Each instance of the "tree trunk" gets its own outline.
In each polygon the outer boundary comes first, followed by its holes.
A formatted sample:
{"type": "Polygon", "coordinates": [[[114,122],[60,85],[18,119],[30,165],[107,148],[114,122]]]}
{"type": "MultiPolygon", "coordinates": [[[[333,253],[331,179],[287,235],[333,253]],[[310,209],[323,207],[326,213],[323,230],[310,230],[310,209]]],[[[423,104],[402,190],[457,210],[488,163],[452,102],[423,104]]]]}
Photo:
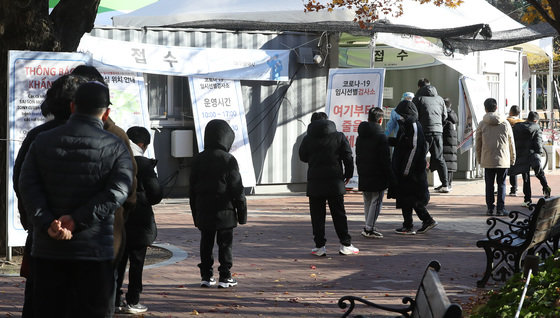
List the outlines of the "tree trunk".
{"type": "Polygon", "coordinates": [[[8,50],[45,51],[60,51],[71,52],[75,51],[83,34],[92,30],[100,0],[61,0],[49,16],[49,0],[0,0],[0,140],[0,195],[0,256],[7,249],[6,236],[7,222],[7,191],[14,191],[6,188],[7,171],[6,167],[7,153],[7,117],[8,101],[7,97],[8,85],[8,50]]]}

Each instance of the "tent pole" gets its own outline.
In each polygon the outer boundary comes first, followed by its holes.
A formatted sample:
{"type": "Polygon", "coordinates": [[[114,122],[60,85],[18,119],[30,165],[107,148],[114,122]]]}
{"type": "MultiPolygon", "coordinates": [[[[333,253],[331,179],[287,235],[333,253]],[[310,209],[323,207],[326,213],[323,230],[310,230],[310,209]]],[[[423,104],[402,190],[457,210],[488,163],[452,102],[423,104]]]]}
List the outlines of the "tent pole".
{"type": "Polygon", "coordinates": [[[549,71],[547,77],[547,117],[550,119],[549,124],[550,128],[554,128],[554,119],[555,121],[553,110],[553,102],[554,90],[552,85],[553,77],[553,56],[549,55],[549,71]]]}
{"type": "Polygon", "coordinates": [[[537,77],[536,73],[532,73],[530,78],[531,82],[531,86],[530,103],[530,111],[536,111],[537,106],[536,108],[537,89],[537,77]]]}
{"type": "Polygon", "coordinates": [[[377,37],[376,33],[374,33],[371,38],[369,45],[370,49],[370,68],[374,68],[375,57],[375,53],[376,41],[377,37]]]}

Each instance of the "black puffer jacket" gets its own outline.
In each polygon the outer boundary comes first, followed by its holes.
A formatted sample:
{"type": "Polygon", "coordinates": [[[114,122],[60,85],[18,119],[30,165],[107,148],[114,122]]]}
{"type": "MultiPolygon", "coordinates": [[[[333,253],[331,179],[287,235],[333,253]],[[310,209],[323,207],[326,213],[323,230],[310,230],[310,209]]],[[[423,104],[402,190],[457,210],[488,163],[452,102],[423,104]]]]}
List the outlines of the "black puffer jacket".
{"type": "Polygon", "coordinates": [[[329,197],[341,195],[345,194],[345,179],[352,177],[354,168],[351,148],[347,139],[343,133],[337,132],[334,122],[327,120],[315,120],[308,125],[307,134],[303,139],[299,149],[299,156],[301,161],[308,163],[307,180],[307,196],[329,197]]]}
{"type": "Polygon", "coordinates": [[[443,156],[447,166],[448,171],[454,172],[457,171],[457,147],[458,143],[456,126],[458,123],[458,117],[456,113],[450,108],[448,108],[448,115],[443,127],[443,156]]]}
{"type": "Polygon", "coordinates": [[[404,207],[408,207],[412,208],[418,205],[427,205],[430,198],[428,188],[426,166],[426,145],[422,127],[418,121],[416,108],[412,102],[404,100],[400,102],[395,111],[403,117],[399,121],[399,129],[396,138],[390,138],[390,144],[395,147],[393,152],[392,163],[393,171],[397,179],[397,184],[389,189],[388,198],[396,198],[396,204],[397,208],[404,207]]]}
{"type": "Polygon", "coordinates": [[[363,121],[358,128],[358,135],[356,143],[356,163],[358,174],[358,186],[360,191],[377,192],[386,189],[390,183],[394,183],[394,178],[391,167],[391,162],[388,141],[383,129],[377,122],[369,122],[363,121]]]}
{"type": "Polygon", "coordinates": [[[152,206],[157,204],[161,201],[163,196],[156,172],[154,170],[157,161],[141,156],[134,156],[138,168],[137,181],[136,202],[136,206],[132,213],[130,213],[125,224],[126,232],[126,245],[132,248],[137,248],[151,245],[157,236],[157,229],[152,206]]]}
{"type": "Polygon", "coordinates": [[[508,175],[515,175],[529,172],[531,165],[533,164],[540,154],[544,152],[542,138],[542,133],[538,124],[533,122],[524,121],[516,124],[512,127],[515,143],[516,159],[515,163],[508,171],[508,175]]]}
{"type": "Polygon", "coordinates": [[[111,133],[104,131],[102,120],[74,113],[66,124],[38,135],[32,145],[24,162],[19,180],[19,184],[23,200],[29,219],[33,221],[34,234],[32,256],[52,259],[107,260],[113,259],[113,232],[114,212],[127,198],[131,189],[133,176],[132,159],[124,143],[111,133]],[[54,240],[48,236],[47,230],[52,221],[66,214],[72,215],[76,227],[71,240],[67,241],[54,240]]]}
{"type": "Polygon", "coordinates": [[[442,134],[443,130],[443,124],[447,117],[447,110],[443,98],[439,96],[435,87],[430,85],[426,85],[418,90],[413,100],[418,112],[418,119],[425,134],[429,133],[442,134]]]}
{"type": "Polygon", "coordinates": [[[242,181],[237,161],[229,152],[235,137],[233,130],[224,120],[212,120],[206,125],[204,139],[204,151],[196,155],[193,160],[190,178],[190,205],[195,226],[202,230],[211,230],[233,228],[240,224],[245,224],[247,220],[247,208],[242,181]]]}

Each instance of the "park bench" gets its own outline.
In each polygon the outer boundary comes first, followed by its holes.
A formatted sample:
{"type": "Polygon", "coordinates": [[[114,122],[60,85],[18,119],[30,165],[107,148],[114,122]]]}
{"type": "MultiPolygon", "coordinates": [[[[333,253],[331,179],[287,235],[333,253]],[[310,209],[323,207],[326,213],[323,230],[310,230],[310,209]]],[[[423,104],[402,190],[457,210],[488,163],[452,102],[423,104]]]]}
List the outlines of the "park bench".
{"type": "Polygon", "coordinates": [[[552,197],[547,199],[541,198],[536,205],[530,207],[531,214],[527,214],[517,211],[510,212],[508,221],[494,217],[488,218],[486,223],[490,226],[484,239],[477,241],[476,246],[484,248],[486,255],[486,268],[482,279],[477,282],[477,287],[484,287],[491,276],[492,280],[505,282],[511,276],[522,268],[522,261],[525,255],[538,255],[543,259],[553,254],[558,248],[558,242],[560,235],[560,197],[552,197]]]}
{"type": "Polygon", "coordinates": [[[402,303],[409,306],[389,306],[377,304],[359,297],[353,296],[344,296],[339,299],[338,306],[343,309],[347,307],[349,302],[349,307],[341,317],[348,317],[355,307],[355,300],[372,307],[388,311],[400,313],[403,317],[426,318],[458,318],[462,317],[462,309],[460,305],[450,302],[440,281],[438,273],[441,267],[439,261],[431,261],[425,271],[417,291],[415,299],[408,297],[402,298],[402,303]]]}

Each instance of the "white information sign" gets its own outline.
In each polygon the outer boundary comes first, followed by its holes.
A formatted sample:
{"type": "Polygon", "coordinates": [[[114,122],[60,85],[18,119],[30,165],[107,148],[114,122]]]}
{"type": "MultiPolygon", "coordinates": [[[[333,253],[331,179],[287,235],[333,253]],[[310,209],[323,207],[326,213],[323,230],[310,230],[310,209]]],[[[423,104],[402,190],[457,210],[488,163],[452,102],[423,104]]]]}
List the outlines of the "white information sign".
{"type": "Polygon", "coordinates": [[[189,79],[196,134],[199,151],[203,151],[204,147],[204,130],[208,122],[214,119],[222,119],[228,122],[235,133],[235,138],[229,153],[235,156],[238,163],[244,187],[252,187],[256,185],[256,182],[248,134],[240,82],[230,80],[193,77],[189,79]]]}
{"type": "Polygon", "coordinates": [[[83,54],[18,51],[9,51],[8,120],[8,141],[7,162],[8,166],[7,195],[8,200],[7,209],[7,246],[24,246],[27,234],[20,222],[19,212],[17,206],[17,198],[13,190],[13,166],[21,144],[29,130],[45,122],[45,118],[42,116],[40,106],[45,96],[47,90],[59,76],[70,73],[77,65],[90,63],[90,57],[83,54]]]}
{"type": "MultiPolygon", "coordinates": [[[[385,69],[379,68],[368,69],[330,69],[327,95],[326,112],[329,118],[336,124],[337,130],[342,132],[346,135],[351,147],[355,159],[355,143],[358,133],[358,126],[363,121],[367,121],[368,113],[369,109],[376,107],[382,107],[385,69]]],[[[353,188],[358,187],[357,178],[357,169],[354,169],[354,176],[347,186],[353,188]]]]}
{"type": "MultiPolygon", "coordinates": [[[[9,51],[9,70],[8,139],[9,139],[7,156],[8,170],[8,180],[7,195],[8,201],[7,224],[8,246],[23,246],[27,235],[20,223],[17,198],[13,190],[13,166],[21,145],[29,130],[46,122],[46,118],[42,116],[40,106],[44,99],[47,90],[58,77],[69,73],[78,65],[91,64],[91,59],[89,55],[77,53],[9,51]]],[[[104,68],[99,70],[110,88],[112,105],[110,117],[124,130],[132,126],[143,126],[150,130],[149,114],[147,107],[144,82],[142,74],[104,68]]],[[[147,152],[147,156],[152,156],[153,151],[150,147],[147,152]]]]}
{"type": "Polygon", "coordinates": [[[232,49],[168,46],[113,40],[100,38],[84,35],[81,40],[78,51],[91,54],[94,66],[105,65],[138,72],[180,76],[193,76],[193,75],[216,78],[270,81],[288,81],[290,50],[232,49]]]}

